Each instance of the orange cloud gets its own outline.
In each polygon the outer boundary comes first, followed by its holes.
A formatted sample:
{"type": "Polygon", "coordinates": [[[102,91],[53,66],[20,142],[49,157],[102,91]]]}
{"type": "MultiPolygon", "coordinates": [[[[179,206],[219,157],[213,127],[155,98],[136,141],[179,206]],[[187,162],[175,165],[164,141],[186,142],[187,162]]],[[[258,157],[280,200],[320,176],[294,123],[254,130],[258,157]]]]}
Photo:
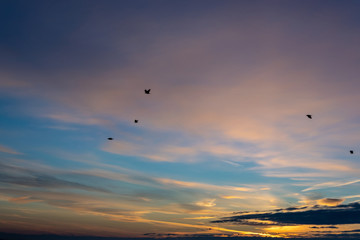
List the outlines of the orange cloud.
{"type": "Polygon", "coordinates": [[[321,199],[317,200],[317,203],[321,205],[332,206],[336,206],[342,203],[346,199],[342,199],[328,198],[323,198],[325,199],[321,199]]]}

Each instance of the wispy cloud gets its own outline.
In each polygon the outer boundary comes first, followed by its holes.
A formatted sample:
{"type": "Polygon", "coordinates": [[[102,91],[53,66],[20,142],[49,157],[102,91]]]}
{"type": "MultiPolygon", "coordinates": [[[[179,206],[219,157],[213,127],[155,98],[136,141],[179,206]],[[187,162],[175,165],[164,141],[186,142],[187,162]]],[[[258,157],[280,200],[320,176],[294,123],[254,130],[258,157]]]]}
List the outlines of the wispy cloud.
{"type": "Polygon", "coordinates": [[[69,130],[75,130],[77,129],[73,127],[61,126],[47,126],[47,128],[59,130],[66,130],[64,131],[69,130]]]}
{"type": "Polygon", "coordinates": [[[166,161],[170,162],[177,161],[194,161],[193,159],[203,158],[203,156],[215,156],[225,158],[223,161],[233,165],[239,166],[241,165],[235,161],[249,161],[247,160],[242,160],[255,154],[248,150],[239,149],[237,146],[233,145],[226,146],[225,144],[219,144],[206,140],[199,142],[199,140],[192,141],[194,140],[189,139],[189,143],[185,144],[178,144],[176,141],[172,142],[167,140],[166,142],[156,141],[150,142],[145,139],[136,139],[136,141],[131,139],[127,140],[115,140],[108,143],[102,147],[102,150],[113,153],[122,155],[139,156],[155,161],[166,161]],[[226,158],[231,159],[233,160],[226,160],[226,158]]]}
{"type": "Polygon", "coordinates": [[[50,115],[46,115],[43,117],[49,118],[53,120],[63,122],[76,124],[91,125],[106,125],[110,122],[108,121],[100,118],[96,118],[87,116],[79,116],[75,114],[48,114],[50,115]]]}
{"type": "Polygon", "coordinates": [[[24,81],[19,79],[19,76],[16,76],[16,74],[13,74],[9,72],[10,71],[4,72],[2,68],[0,71],[0,89],[5,88],[5,89],[12,88],[19,88],[28,87],[32,84],[30,82],[24,81]]]}
{"type": "Polygon", "coordinates": [[[51,188],[69,188],[80,189],[90,191],[109,192],[108,190],[90,186],[70,181],[59,179],[53,176],[40,172],[27,169],[20,167],[16,167],[4,164],[0,164],[1,168],[0,173],[1,179],[0,177],[0,182],[8,184],[12,184],[24,186],[28,187],[51,188]]]}
{"type": "Polygon", "coordinates": [[[321,189],[328,188],[340,187],[353,184],[360,182],[360,180],[356,179],[358,180],[346,181],[339,182],[341,181],[328,182],[317,184],[316,184],[312,186],[302,190],[304,192],[308,191],[321,189]]]}
{"type": "Polygon", "coordinates": [[[2,152],[12,154],[23,154],[9,147],[3,146],[5,145],[0,145],[0,152],[2,152]]]}

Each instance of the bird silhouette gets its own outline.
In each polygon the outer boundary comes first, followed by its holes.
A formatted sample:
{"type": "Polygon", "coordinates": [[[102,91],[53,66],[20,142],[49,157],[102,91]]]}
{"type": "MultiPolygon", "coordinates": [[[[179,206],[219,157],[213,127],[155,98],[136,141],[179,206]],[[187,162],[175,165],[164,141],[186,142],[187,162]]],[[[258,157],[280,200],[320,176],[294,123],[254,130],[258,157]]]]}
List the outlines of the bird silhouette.
{"type": "Polygon", "coordinates": [[[350,150],[350,154],[353,154],[355,152],[352,150],[350,150]]]}
{"type": "Polygon", "coordinates": [[[312,115],[305,115],[310,119],[312,119],[312,115]]]}
{"type": "Polygon", "coordinates": [[[113,138],[106,138],[109,140],[113,140],[113,138]]]}
{"type": "Polygon", "coordinates": [[[145,94],[150,94],[151,89],[146,90],[145,88],[144,92],[145,90],[145,94]]]}
{"type": "Polygon", "coordinates": [[[136,119],[133,121],[136,123],[138,123],[138,120],[136,119]]]}

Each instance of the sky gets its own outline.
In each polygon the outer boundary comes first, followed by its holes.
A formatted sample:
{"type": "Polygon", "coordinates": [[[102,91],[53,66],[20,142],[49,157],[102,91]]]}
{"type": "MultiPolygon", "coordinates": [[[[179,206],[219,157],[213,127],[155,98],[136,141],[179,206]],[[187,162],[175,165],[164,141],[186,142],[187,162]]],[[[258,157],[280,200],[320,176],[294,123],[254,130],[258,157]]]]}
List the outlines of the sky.
{"type": "Polygon", "coordinates": [[[360,101],[360,26],[360,1],[324,0],[87,0],[40,1],[0,0],[0,233],[140,238],[182,237],[190,239],[203,236],[224,237],[353,238],[360,234],[360,133],[360,113],[357,106],[360,101]],[[149,95],[143,89],[152,89],[149,95]]]}

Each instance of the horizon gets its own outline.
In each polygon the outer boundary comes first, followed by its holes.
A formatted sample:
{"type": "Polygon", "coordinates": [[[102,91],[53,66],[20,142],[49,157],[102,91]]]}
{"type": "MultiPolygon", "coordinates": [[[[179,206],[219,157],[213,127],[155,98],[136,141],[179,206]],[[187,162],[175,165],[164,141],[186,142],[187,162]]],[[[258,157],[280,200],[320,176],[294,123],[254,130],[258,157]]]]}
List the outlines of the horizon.
{"type": "Polygon", "coordinates": [[[0,142],[0,238],[30,238],[44,234],[56,238],[106,237],[127,239],[136,238],[154,239],[159,238],[183,239],[220,238],[355,239],[360,232],[360,146],[360,112],[356,109],[360,98],[360,50],[360,1],[324,0],[159,0],[155,1],[141,0],[63,0],[0,0],[0,142]]]}
{"type": "Polygon", "coordinates": [[[26,234],[4,233],[0,233],[0,240],[32,240],[35,236],[37,240],[47,239],[48,240],[102,240],[150,240],[154,239],[171,240],[185,240],[189,239],[198,240],[206,239],[213,240],[229,239],[236,240],[242,239],[247,240],[262,240],[273,239],[284,240],[288,239],[305,240],[316,240],[314,239],[326,240],[343,239],[349,237],[351,237],[347,239],[355,239],[355,237],[359,237],[359,234],[345,235],[333,235],[317,237],[304,237],[306,238],[299,237],[291,238],[287,238],[275,237],[277,238],[269,237],[249,237],[237,236],[227,237],[219,235],[217,236],[209,234],[200,235],[178,236],[175,235],[171,236],[158,236],[154,238],[146,237],[129,238],[115,237],[83,236],[56,235],[46,234],[26,234]]]}

